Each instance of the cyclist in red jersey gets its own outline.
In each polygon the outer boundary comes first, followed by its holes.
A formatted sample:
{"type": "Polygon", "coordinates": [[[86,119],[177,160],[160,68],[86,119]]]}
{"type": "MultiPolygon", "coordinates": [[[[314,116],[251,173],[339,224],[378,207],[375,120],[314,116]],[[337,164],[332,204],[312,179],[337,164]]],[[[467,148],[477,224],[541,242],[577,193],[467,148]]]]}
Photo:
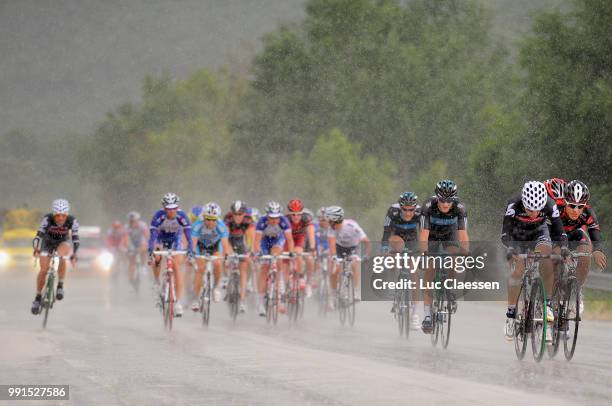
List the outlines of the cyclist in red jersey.
{"type": "MultiPolygon", "coordinates": [[[[303,257],[306,264],[306,277],[310,282],[315,266],[314,256],[316,251],[315,236],[315,230],[312,213],[305,211],[303,202],[298,199],[293,199],[288,202],[287,207],[288,213],[287,217],[289,218],[295,249],[295,253],[299,254],[307,251],[313,255],[303,257]]],[[[312,288],[309,282],[305,284],[305,292],[307,297],[312,296],[312,288]]],[[[296,270],[303,275],[302,261],[298,260],[296,263],[296,270]]],[[[288,250],[287,243],[285,243],[285,250],[288,250]]]]}

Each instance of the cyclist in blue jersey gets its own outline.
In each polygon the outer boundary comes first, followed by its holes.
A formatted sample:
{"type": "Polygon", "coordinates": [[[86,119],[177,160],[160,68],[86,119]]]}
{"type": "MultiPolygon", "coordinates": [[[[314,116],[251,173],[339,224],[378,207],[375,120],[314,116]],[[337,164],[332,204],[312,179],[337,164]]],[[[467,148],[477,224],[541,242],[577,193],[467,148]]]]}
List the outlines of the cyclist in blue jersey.
{"type": "MultiPolygon", "coordinates": [[[[233,253],[233,249],[229,243],[229,235],[227,227],[221,218],[221,209],[219,205],[211,201],[204,207],[201,218],[193,224],[192,236],[195,246],[197,255],[221,256],[224,254],[229,255],[233,253]]],[[[222,269],[222,259],[215,259],[213,263],[214,282],[213,299],[216,302],[220,302],[222,294],[219,286],[220,285],[222,269]]],[[[197,270],[194,282],[194,291],[196,298],[199,297],[202,286],[202,280],[206,264],[206,260],[201,258],[196,258],[197,270]]],[[[196,299],[192,305],[192,311],[199,311],[199,299],[196,299]]]]}
{"type": "MultiPolygon", "coordinates": [[[[181,231],[183,231],[187,244],[187,256],[193,257],[193,244],[191,236],[191,224],[187,215],[184,211],[179,209],[180,198],[175,193],[167,193],[162,198],[161,203],[163,208],[157,211],[153,216],[150,227],[150,236],[148,245],[148,249],[151,265],[153,269],[155,284],[159,286],[161,256],[154,256],[152,252],[156,249],[165,249],[182,250],[181,235],[181,231]]],[[[176,293],[177,301],[175,305],[175,316],[180,317],[183,310],[180,301],[182,296],[183,276],[180,270],[184,262],[184,255],[177,255],[173,257],[176,267],[175,278],[176,293]]]]}
{"type": "MultiPolygon", "coordinates": [[[[280,203],[272,201],[266,206],[266,215],[262,217],[257,221],[253,252],[266,255],[277,255],[281,254],[286,241],[288,251],[292,253],[294,248],[291,226],[288,219],[282,215],[280,203]]],[[[263,302],[266,286],[266,282],[268,274],[269,264],[264,263],[261,267],[261,271],[258,276],[258,290],[259,312],[260,316],[265,316],[265,308],[263,302]]],[[[286,272],[287,266],[281,260],[280,265],[281,271],[286,272]]]]}

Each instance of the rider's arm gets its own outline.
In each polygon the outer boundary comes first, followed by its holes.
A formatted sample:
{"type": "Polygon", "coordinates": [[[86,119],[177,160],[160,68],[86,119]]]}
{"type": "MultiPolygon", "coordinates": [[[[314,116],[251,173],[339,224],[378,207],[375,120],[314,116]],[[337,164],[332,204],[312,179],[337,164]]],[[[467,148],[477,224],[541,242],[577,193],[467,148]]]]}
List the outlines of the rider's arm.
{"type": "Polygon", "coordinates": [[[310,223],[307,227],[307,235],[309,243],[309,246],[312,251],[314,251],[316,247],[315,236],[315,231],[314,224],[310,223]]]}
{"type": "Polygon", "coordinates": [[[430,230],[430,210],[431,202],[432,201],[428,200],[423,207],[420,218],[420,231],[418,239],[419,241],[419,248],[421,252],[428,252],[428,245],[430,230]]]}
{"type": "Polygon", "coordinates": [[[287,243],[289,253],[290,252],[294,252],[294,248],[295,248],[292,234],[291,229],[289,229],[284,231],[285,236],[287,243]]]}
{"type": "Polygon", "coordinates": [[[227,237],[223,237],[221,240],[221,245],[222,243],[223,250],[227,255],[231,255],[234,254],[233,248],[229,242],[229,240],[227,237]]]}
{"type": "Polygon", "coordinates": [[[597,220],[595,213],[591,207],[588,207],[584,210],[587,210],[587,220],[586,222],[587,228],[592,245],[592,251],[598,251],[603,252],[601,231],[600,230],[600,226],[597,220]]]}
{"type": "Polygon", "coordinates": [[[463,203],[459,202],[457,205],[458,212],[457,225],[458,232],[457,235],[461,246],[464,251],[467,252],[469,251],[469,237],[467,229],[468,229],[467,211],[463,203]]]}
{"type": "Polygon", "coordinates": [[[363,238],[362,237],[361,241],[364,245],[366,256],[368,256],[369,257],[371,253],[371,243],[367,236],[363,238]]]}
{"type": "Polygon", "coordinates": [[[512,239],[514,225],[515,207],[515,202],[511,200],[508,202],[503,220],[502,226],[501,239],[503,245],[507,248],[513,248],[516,244],[512,239]]]}
{"type": "Polygon", "coordinates": [[[73,245],[73,254],[71,255],[76,255],[78,249],[80,244],[79,233],[79,225],[78,220],[74,217],[71,229],[71,237],[73,245]]]}
{"type": "Polygon", "coordinates": [[[391,209],[389,209],[385,217],[384,221],[383,234],[381,243],[381,247],[383,251],[387,251],[389,246],[389,238],[391,234],[392,229],[391,225],[392,221],[390,215],[390,213],[391,209]]]}
{"type": "Polygon", "coordinates": [[[247,248],[251,250],[251,251],[255,251],[254,249],[253,242],[255,239],[255,227],[252,223],[247,229],[245,232],[245,243],[250,241],[251,245],[247,248]]]}
{"type": "Polygon", "coordinates": [[[192,229],[191,224],[188,217],[185,213],[181,211],[177,215],[179,223],[183,228],[183,233],[188,245],[187,250],[189,252],[193,252],[193,248],[192,229]]]}
{"type": "Polygon", "coordinates": [[[260,252],[261,242],[262,236],[262,232],[258,231],[255,234],[255,236],[253,242],[253,252],[257,253],[260,252]]]}
{"type": "Polygon", "coordinates": [[[548,218],[550,221],[550,229],[551,239],[556,242],[562,247],[567,247],[568,243],[568,239],[567,235],[564,230],[563,225],[558,208],[555,202],[550,198],[548,198],[548,201],[544,209],[548,218]]]}
{"type": "Polygon", "coordinates": [[[329,248],[330,256],[334,256],[337,254],[336,247],[336,238],[334,234],[333,236],[333,232],[330,232],[329,236],[328,237],[329,248]]]}

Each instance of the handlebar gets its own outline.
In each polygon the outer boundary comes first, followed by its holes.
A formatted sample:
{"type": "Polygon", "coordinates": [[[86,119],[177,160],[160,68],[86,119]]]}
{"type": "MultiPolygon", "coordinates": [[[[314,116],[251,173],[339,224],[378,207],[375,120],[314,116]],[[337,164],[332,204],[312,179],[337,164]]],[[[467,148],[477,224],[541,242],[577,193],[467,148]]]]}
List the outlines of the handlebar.
{"type": "Polygon", "coordinates": [[[333,260],[338,263],[348,262],[352,262],[354,260],[359,260],[363,259],[359,256],[355,254],[352,254],[352,255],[345,257],[340,257],[336,256],[332,257],[333,260]]]}
{"type": "Polygon", "coordinates": [[[551,259],[560,260],[563,258],[561,255],[553,254],[527,253],[529,254],[516,254],[517,257],[521,259],[551,259]]]}
{"type": "Polygon", "coordinates": [[[183,255],[187,253],[187,251],[183,250],[156,250],[152,252],[154,255],[165,256],[183,255]]]}

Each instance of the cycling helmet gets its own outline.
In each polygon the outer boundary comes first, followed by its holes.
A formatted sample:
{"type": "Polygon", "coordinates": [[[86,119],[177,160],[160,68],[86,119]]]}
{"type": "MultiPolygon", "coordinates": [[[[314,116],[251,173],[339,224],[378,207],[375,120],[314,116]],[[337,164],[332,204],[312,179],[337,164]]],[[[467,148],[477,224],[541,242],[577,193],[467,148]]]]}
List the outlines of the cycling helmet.
{"type": "Polygon", "coordinates": [[[344,211],[342,207],[338,206],[330,206],[326,208],[325,209],[325,216],[329,221],[339,223],[343,221],[344,219],[344,211]]]}
{"type": "Polygon", "coordinates": [[[171,193],[166,193],[163,197],[161,201],[162,206],[167,209],[174,209],[178,208],[180,200],[179,196],[174,193],[169,192],[171,193]]]}
{"type": "Polygon", "coordinates": [[[239,213],[241,214],[246,212],[247,208],[246,203],[240,200],[237,200],[232,203],[230,208],[231,212],[235,213],[239,213]]]}
{"type": "Polygon", "coordinates": [[[417,204],[418,197],[415,193],[406,191],[408,192],[406,192],[402,193],[399,198],[398,202],[400,206],[416,206],[417,204]]]}
{"type": "Polygon", "coordinates": [[[563,179],[557,178],[548,179],[543,182],[546,188],[548,195],[553,199],[559,203],[563,204],[565,185],[566,187],[566,181],[563,179]]]}
{"type": "Polygon", "coordinates": [[[279,203],[274,201],[270,201],[272,202],[269,202],[266,208],[266,215],[271,218],[275,218],[283,216],[282,215],[281,211],[281,207],[279,203]]]}
{"type": "Polygon", "coordinates": [[[140,216],[141,217],[139,213],[135,211],[132,211],[128,213],[127,217],[128,221],[136,221],[140,220],[140,216]]]}
{"type": "Polygon", "coordinates": [[[203,216],[206,218],[213,218],[218,219],[221,215],[221,210],[220,206],[216,203],[212,202],[210,202],[204,207],[203,212],[203,216]]]}
{"type": "Polygon", "coordinates": [[[293,199],[288,202],[287,207],[288,211],[291,213],[300,213],[304,210],[304,205],[302,201],[298,199],[293,199]]]}
{"type": "Polygon", "coordinates": [[[118,231],[123,229],[123,223],[120,221],[117,220],[112,223],[112,228],[114,231],[118,231]]]}
{"type": "Polygon", "coordinates": [[[65,199],[57,199],[52,202],[52,212],[54,215],[57,214],[68,214],[70,210],[70,206],[69,202],[65,199]]]}
{"type": "Polygon", "coordinates": [[[586,204],[590,197],[590,193],[586,185],[582,182],[578,180],[573,180],[566,184],[564,188],[564,195],[565,201],[569,204],[586,204]]]}
{"type": "Polygon", "coordinates": [[[524,184],[522,191],[522,203],[526,209],[534,211],[538,211],[542,209],[546,204],[548,196],[545,185],[541,182],[537,181],[529,181],[524,184]]]}
{"type": "Polygon", "coordinates": [[[435,188],[435,192],[436,196],[440,199],[445,199],[443,200],[455,198],[457,195],[457,187],[455,183],[451,180],[446,179],[437,183],[435,188]]]}

